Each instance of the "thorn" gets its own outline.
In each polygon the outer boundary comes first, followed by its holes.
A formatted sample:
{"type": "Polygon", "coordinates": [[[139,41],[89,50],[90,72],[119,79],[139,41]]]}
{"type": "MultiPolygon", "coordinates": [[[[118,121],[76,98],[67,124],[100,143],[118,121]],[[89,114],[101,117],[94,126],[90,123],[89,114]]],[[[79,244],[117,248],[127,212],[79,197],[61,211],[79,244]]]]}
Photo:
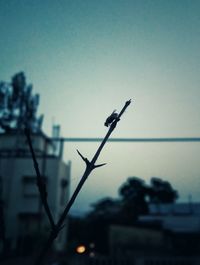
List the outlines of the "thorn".
{"type": "Polygon", "coordinates": [[[86,158],[84,157],[83,156],[79,151],[77,148],[76,152],[77,151],[81,158],[85,161],[86,158]]]}
{"type": "Polygon", "coordinates": [[[83,161],[87,162],[86,161],[87,158],[82,155],[78,150],[77,148],[76,150],[80,156],[83,160],[83,161]]]}
{"type": "Polygon", "coordinates": [[[106,165],[106,163],[102,163],[104,164],[94,165],[94,168],[100,167],[106,165]]]}
{"type": "Polygon", "coordinates": [[[89,160],[82,155],[77,148],[78,155],[79,154],[82,159],[86,164],[87,166],[89,164],[89,160]]]}

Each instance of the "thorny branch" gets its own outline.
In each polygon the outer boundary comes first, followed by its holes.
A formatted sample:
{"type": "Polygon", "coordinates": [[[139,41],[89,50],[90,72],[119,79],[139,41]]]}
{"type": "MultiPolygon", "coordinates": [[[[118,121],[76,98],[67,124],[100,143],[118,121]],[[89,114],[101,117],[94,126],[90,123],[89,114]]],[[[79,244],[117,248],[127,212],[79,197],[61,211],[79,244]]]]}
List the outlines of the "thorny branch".
{"type": "Polygon", "coordinates": [[[28,130],[26,127],[25,131],[24,131],[27,138],[28,143],[32,157],[33,162],[37,178],[37,184],[41,199],[43,205],[47,215],[50,223],[51,225],[51,229],[53,230],[55,229],[55,225],[52,214],[51,213],[47,200],[47,195],[46,186],[44,181],[42,177],[41,176],[39,168],[34,151],[31,140],[29,128],[28,130]]]}
{"type": "Polygon", "coordinates": [[[79,155],[85,163],[86,167],[82,177],[73,194],[66,206],[57,223],[55,224],[52,217],[47,201],[47,194],[45,185],[42,181],[37,163],[34,152],[31,142],[30,135],[28,130],[25,131],[28,141],[33,160],[35,169],[37,176],[37,181],[40,194],[43,205],[48,216],[52,227],[49,237],[43,249],[36,260],[35,265],[42,264],[44,258],[55,239],[58,235],[63,226],[63,223],[69,211],[81,189],[86,180],[90,174],[95,168],[100,167],[105,165],[105,163],[97,165],[95,164],[104,146],[120,119],[122,115],[130,104],[132,100],[127,100],[125,104],[120,113],[112,118],[108,124],[109,128],[107,133],[100,145],[91,161],[90,161],[85,157],[77,150],[79,155]]]}

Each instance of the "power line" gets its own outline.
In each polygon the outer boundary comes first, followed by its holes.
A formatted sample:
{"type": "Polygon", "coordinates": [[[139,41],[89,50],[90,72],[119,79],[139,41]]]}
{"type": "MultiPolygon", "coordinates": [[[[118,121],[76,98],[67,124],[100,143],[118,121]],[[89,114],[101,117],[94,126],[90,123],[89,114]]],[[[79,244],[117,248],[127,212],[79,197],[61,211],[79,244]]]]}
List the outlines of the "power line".
{"type": "MultiPolygon", "coordinates": [[[[107,140],[110,142],[200,142],[200,137],[173,137],[171,138],[169,137],[165,138],[111,138],[107,140]]],[[[52,138],[50,139],[54,141],[69,142],[100,142],[104,139],[102,138],[87,138],[66,137],[63,137],[59,138],[52,138]]]]}

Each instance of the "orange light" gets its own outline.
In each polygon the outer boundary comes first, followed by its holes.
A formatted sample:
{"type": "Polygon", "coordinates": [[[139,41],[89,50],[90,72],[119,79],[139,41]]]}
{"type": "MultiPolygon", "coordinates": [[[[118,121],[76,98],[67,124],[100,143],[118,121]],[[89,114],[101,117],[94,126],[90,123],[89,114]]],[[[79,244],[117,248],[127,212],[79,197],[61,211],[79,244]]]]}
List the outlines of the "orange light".
{"type": "Polygon", "coordinates": [[[86,247],[83,245],[81,245],[76,248],[76,252],[80,254],[84,253],[86,251],[86,247]]]}

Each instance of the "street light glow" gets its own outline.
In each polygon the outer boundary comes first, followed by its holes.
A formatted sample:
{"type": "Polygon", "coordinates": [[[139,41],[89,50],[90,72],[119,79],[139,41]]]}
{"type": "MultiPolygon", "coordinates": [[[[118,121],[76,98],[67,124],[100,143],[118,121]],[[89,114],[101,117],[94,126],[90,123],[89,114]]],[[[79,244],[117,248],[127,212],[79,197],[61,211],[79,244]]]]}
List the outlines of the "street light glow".
{"type": "Polygon", "coordinates": [[[86,247],[84,245],[80,245],[76,248],[76,252],[80,254],[82,254],[86,251],[86,247]]]}

